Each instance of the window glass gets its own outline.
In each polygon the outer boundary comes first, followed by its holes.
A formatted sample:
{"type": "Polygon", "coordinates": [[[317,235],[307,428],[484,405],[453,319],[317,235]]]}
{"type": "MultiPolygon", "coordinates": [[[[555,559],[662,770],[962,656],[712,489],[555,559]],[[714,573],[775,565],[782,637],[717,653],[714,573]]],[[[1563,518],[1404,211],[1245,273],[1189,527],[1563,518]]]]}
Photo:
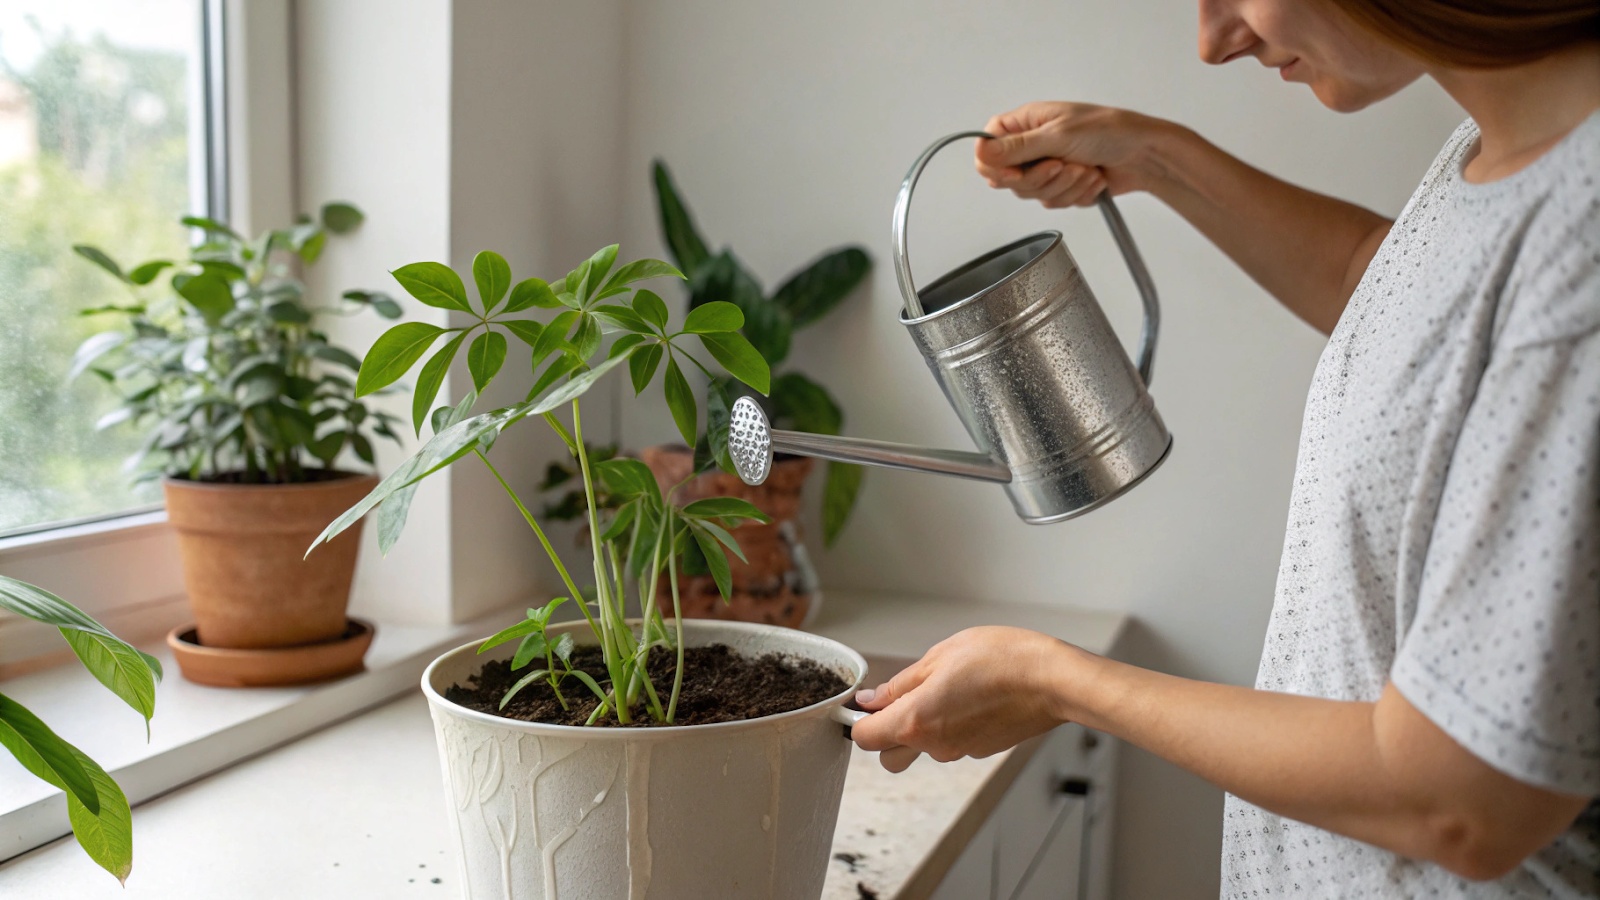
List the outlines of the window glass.
{"type": "Polygon", "coordinates": [[[177,219],[205,207],[205,172],[201,1],[193,0],[0,0],[0,533],[122,512],[160,501],[157,486],[131,487],[121,461],[135,450],[140,437],[126,425],[97,431],[94,424],[116,402],[112,392],[91,373],[66,381],[73,350],[84,337],[113,323],[76,314],[79,309],[129,301],[124,287],[72,251],[73,244],[95,244],[126,265],[157,257],[180,258],[188,238],[177,219]]]}

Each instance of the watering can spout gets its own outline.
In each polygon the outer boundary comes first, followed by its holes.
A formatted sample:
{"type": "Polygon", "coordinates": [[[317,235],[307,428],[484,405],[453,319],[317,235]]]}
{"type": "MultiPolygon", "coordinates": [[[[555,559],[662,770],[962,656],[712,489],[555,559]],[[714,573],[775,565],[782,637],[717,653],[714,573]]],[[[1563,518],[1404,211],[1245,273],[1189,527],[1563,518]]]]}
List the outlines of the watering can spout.
{"type": "Polygon", "coordinates": [[[991,137],[984,132],[965,132],[942,138],[917,158],[901,187],[894,218],[895,269],[906,308],[900,318],[980,452],[920,448],[886,442],[771,429],[764,411],[750,398],[740,398],[731,410],[728,446],[736,471],[750,485],[764,482],[776,451],[837,461],[949,475],[1002,484],[1020,517],[1034,525],[1063,521],[1099,507],[1140,483],[1166,459],[1173,441],[1148,392],[1159,325],[1159,307],[1154,285],[1113,200],[1104,194],[1097,201],[1143,299],[1145,317],[1135,365],[1118,340],[1058,232],[1043,232],[1022,238],[971,261],[919,290],[912,280],[907,249],[907,220],[912,190],[932,154],[958,139],[991,137]]]}

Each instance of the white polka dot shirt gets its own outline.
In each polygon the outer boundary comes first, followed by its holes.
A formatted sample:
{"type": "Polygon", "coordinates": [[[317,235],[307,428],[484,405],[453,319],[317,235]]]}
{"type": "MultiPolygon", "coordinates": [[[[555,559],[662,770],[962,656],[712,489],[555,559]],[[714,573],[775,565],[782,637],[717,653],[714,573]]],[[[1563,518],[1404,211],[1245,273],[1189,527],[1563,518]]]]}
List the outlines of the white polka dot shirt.
{"type": "MultiPolygon", "coordinates": [[[[1532,165],[1490,185],[1467,183],[1459,173],[1476,148],[1478,130],[1469,120],[1452,136],[1371,263],[1321,356],[1308,399],[1275,601],[1257,680],[1260,689],[1345,700],[1375,701],[1390,680],[1410,703],[1481,760],[1521,781],[1581,797],[1600,795],[1600,113],[1595,114],[1532,165]]],[[[1480,883],[1262,810],[1229,796],[1226,808],[1222,897],[1502,898],[1600,896],[1600,806],[1593,802],[1572,827],[1501,880],[1480,883]]]]}

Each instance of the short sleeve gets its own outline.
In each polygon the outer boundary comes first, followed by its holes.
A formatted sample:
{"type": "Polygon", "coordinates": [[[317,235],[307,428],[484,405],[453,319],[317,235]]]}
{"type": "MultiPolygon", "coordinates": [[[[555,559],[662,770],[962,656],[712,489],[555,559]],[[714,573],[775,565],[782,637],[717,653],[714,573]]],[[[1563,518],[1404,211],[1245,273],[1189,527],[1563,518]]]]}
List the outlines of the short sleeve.
{"type": "MultiPolygon", "coordinates": [[[[1463,746],[1490,765],[1524,782],[1575,795],[1600,795],[1600,329],[1587,327],[1561,334],[1540,328],[1539,341],[1497,343],[1461,428],[1445,480],[1418,591],[1415,617],[1400,646],[1390,678],[1406,699],[1463,746]]],[[[1600,276],[1565,281],[1569,292],[1552,307],[1569,316],[1575,306],[1600,310],[1600,276]]]]}

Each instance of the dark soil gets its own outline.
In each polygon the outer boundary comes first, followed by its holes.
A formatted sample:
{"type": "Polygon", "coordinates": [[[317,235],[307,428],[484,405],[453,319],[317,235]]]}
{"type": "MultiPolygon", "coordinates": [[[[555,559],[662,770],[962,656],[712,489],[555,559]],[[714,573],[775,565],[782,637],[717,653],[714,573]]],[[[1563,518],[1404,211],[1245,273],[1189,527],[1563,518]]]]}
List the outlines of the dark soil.
{"type": "MultiPolygon", "coordinates": [[[[723,644],[686,649],[683,684],[676,711],[674,725],[696,725],[752,719],[799,709],[827,699],[845,690],[850,685],[833,672],[811,660],[768,654],[758,658],[745,657],[723,644]]],[[[525,673],[541,667],[541,660],[513,673],[508,661],[490,661],[464,685],[454,685],[445,692],[446,699],[470,709],[519,720],[562,725],[583,725],[600,701],[578,678],[567,677],[560,689],[570,708],[564,711],[548,683],[542,680],[519,691],[503,711],[498,707],[503,694],[525,673]]],[[[651,649],[647,669],[663,708],[668,704],[676,663],[675,652],[659,647],[651,649]]],[[[572,656],[573,666],[591,675],[604,688],[610,687],[599,647],[577,647],[572,656]]],[[[659,726],[641,704],[634,709],[634,726],[659,726]]],[[[608,712],[595,726],[617,726],[615,715],[608,712]]]]}

